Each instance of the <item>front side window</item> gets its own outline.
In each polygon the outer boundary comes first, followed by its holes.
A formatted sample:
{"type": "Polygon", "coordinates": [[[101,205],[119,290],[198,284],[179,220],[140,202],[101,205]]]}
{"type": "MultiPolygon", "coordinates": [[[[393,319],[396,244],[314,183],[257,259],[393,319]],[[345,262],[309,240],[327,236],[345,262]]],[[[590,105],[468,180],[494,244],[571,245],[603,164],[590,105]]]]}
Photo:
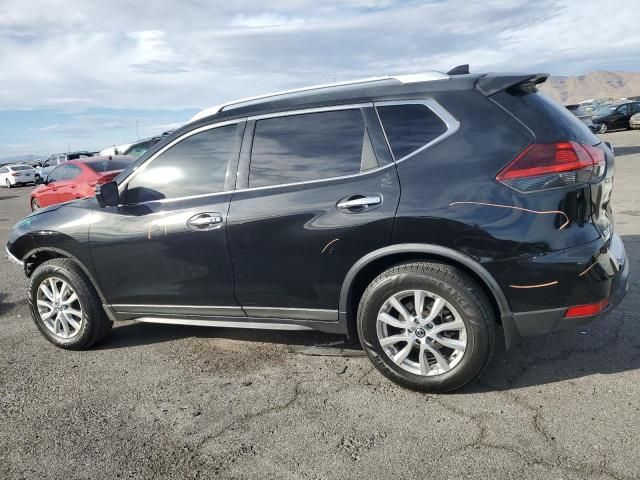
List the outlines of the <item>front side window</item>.
{"type": "Polygon", "coordinates": [[[351,109],[286,116],[259,120],[256,123],[250,164],[249,187],[261,187],[325,179],[360,173],[377,164],[361,111],[357,109],[351,109]]]}
{"type": "Polygon", "coordinates": [[[78,177],[82,172],[82,171],[78,166],[71,164],[69,164],[64,167],[64,179],[67,180],[72,180],[78,177]]]}
{"type": "Polygon", "coordinates": [[[233,151],[237,125],[233,124],[203,131],[190,136],[171,147],[154,159],[132,178],[127,187],[127,202],[131,203],[176,198],[220,192],[224,190],[227,168],[233,151]]]}
{"type": "Polygon", "coordinates": [[[403,104],[401,105],[385,105],[376,107],[395,159],[399,160],[414,152],[443,134],[447,131],[447,127],[443,120],[424,104],[403,104]]]}
{"type": "Polygon", "coordinates": [[[60,165],[52,170],[47,177],[47,181],[48,183],[60,181],[64,179],[66,165],[60,165]]]}
{"type": "Polygon", "coordinates": [[[617,109],[616,114],[621,115],[625,115],[629,114],[629,104],[626,104],[621,106],[617,109]]]}

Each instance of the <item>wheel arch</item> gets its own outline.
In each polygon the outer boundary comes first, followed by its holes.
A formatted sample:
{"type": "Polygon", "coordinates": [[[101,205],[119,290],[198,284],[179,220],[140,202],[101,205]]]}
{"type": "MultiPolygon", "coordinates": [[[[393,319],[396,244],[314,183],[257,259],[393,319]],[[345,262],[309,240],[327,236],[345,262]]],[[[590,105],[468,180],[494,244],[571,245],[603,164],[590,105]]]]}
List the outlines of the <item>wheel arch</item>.
{"type": "Polygon", "coordinates": [[[87,277],[101,299],[102,304],[107,304],[106,300],[95,278],[91,272],[78,258],[66,251],[55,247],[40,247],[30,250],[22,259],[24,263],[25,274],[29,277],[38,266],[47,261],[56,258],[65,258],[70,260],[80,268],[87,277]]]}
{"type": "Polygon", "coordinates": [[[410,261],[439,261],[461,268],[479,283],[492,303],[497,320],[503,324],[506,345],[508,349],[520,341],[520,335],[514,321],[508,301],[501,287],[490,273],[479,263],[472,258],[458,251],[443,246],[426,244],[399,244],[385,247],[370,253],[358,260],[349,270],[341,287],[339,306],[340,321],[344,324],[351,338],[357,338],[356,329],[356,319],[358,300],[368,284],[380,273],[391,266],[410,261]]]}

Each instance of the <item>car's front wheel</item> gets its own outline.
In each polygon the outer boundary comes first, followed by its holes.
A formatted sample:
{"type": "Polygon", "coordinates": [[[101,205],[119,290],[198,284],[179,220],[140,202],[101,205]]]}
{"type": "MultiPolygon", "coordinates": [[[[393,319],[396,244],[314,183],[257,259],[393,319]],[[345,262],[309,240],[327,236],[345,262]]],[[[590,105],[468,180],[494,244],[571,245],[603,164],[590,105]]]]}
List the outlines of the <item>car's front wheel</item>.
{"type": "Polygon", "coordinates": [[[448,392],[460,388],[475,378],[488,363],[494,346],[495,330],[495,320],[490,302],[478,284],[464,272],[450,265],[430,262],[420,262],[399,265],[385,271],[373,280],[362,296],[358,311],[358,332],[362,346],[372,362],[387,377],[398,384],[417,390],[436,393],[448,392]]]}
{"type": "Polygon", "coordinates": [[[34,211],[40,209],[40,205],[38,200],[37,198],[33,198],[31,201],[31,210],[34,211]]]}
{"type": "Polygon", "coordinates": [[[51,343],[62,348],[80,350],[88,348],[104,339],[110,332],[112,323],[106,316],[97,293],[83,271],[72,260],[59,258],[48,261],[37,267],[30,279],[29,292],[29,303],[33,319],[40,331],[51,343]]]}
{"type": "Polygon", "coordinates": [[[608,131],[608,127],[607,123],[602,123],[600,126],[599,133],[603,134],[607,132],[608,131]]]}

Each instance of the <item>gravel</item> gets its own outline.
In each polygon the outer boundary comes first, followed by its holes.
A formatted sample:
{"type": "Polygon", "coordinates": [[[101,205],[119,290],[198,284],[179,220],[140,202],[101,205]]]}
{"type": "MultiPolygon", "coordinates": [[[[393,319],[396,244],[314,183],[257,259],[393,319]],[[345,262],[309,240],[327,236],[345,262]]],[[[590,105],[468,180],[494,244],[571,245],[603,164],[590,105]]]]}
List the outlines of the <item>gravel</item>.
{"type": "MultiPolygon", "coordinates": [[[[602,135],[617,148],[615,207],[618,233],[622,234],[632,266],[630,291],[624,303],[609,316],[583,329],[527,339],[524,345],[506,355],[501,341],[488,369],[478,381],[455,394],[440,396],[413,393],[388,382],[357,352],[341,344],[342,337],[306,332],[280,332],[165,326],[127,322],[116,325],[108,342],[88,352],[64,352],[47,343],[32,324],[25,298],[27,282],[19,268],[0,257],[0,478],[156,478],[298,478],[302,479],[417,478],[631,479],[640,477],[640,370],[640,259],[640,130],[602,135]]],[[[0,190],[0,243],[4,244],[12,225],[28,212],[29,187],[0,190]]]]}

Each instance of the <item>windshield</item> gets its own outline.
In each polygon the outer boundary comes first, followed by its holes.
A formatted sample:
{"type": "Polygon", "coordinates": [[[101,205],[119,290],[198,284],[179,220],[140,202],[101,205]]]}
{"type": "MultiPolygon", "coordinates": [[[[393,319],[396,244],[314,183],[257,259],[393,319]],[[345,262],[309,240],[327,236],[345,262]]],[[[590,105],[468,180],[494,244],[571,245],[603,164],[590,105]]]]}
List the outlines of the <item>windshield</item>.
{"type": "Polygon", "coordinates": [[[137,158],[144,154],[148,149],[156,143],[160,139],[156,140],[151,140],[139,143],[133,145],[123,152],[124,155],[129,155],[137,158]]]}
{"type": "Polygon", "coordinates": [[[609,106],[604,106],[599,108],[595,111],[594,116],[603,116],[608,115],[614,111],[617,107],[619,105],[607,105],[609,106]]]}
{"type": "Polygon", "coordinates": [[[86,165],[96,172],[103,172],[119,170],[123,170],[132,163],[133,159],[105,159],[103,160],[93,160],[84,162],[85,166],[86,165]]]}

